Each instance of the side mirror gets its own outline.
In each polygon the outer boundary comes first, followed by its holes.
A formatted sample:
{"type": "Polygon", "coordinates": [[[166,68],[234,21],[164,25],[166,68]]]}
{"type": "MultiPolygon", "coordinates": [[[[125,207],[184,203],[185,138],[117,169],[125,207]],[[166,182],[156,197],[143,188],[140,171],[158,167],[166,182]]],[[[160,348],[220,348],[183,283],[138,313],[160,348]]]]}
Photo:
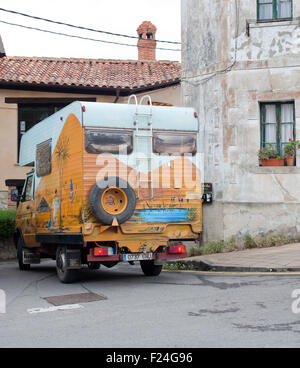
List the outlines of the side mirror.
{"type": "Polygon", "coordinates": [[[12,189],[11,192],[11,201],[14,202],[18,202],[19,200],[19,194],[18,189],[12,189]]]}

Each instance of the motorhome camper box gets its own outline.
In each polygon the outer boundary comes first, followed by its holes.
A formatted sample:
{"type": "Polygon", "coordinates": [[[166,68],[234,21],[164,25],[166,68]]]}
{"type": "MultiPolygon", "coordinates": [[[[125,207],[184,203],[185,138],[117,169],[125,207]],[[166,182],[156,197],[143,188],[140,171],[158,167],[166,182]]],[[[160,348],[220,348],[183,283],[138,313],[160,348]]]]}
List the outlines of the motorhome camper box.
{"type": "Polygon", "coordinates": [[[74,102],[36,125],[22,136],[19,165],[30,167],[18,206],[14,240],[17,248],[19,265],[22,270],[28,270],[31,264],[39,263],[41,258],[51,258],[56,260],[57,273],[61,282],[72,282],[76,277],[77,272],[85,263],[94,270],[102,265],[112,267],[120,262],[139,262],[145,275],[153,276],[159,274],[164,260],[186,257],[185,241],[194,241],[198,239],[202,229],[202,215],[199,136],[198,117],[192,108],[152,106],[150,97],[146,97],[138,105],[136,97],[132,96],[129,101],[136,103],[120,104],[74,102]]]}

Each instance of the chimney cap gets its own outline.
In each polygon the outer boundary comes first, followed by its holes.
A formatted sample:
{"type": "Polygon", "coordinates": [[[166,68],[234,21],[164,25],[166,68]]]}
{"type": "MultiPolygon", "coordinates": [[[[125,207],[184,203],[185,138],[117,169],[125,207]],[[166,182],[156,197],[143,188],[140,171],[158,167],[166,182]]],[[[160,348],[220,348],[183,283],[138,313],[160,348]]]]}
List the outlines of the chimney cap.
{"type": "Polygon", "coordinates": [[[156,26],[152,23],[149,21],[145,21],[138,27],[137,31],[139,34],[143,33],[153,33],[155,35],[157,30],[156,26]]]}

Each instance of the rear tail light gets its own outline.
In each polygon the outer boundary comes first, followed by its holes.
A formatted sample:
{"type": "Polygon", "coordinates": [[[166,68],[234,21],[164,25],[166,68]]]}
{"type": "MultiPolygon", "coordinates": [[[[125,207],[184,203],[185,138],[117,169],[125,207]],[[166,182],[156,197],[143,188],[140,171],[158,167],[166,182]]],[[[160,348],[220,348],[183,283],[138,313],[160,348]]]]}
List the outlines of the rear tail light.
{"type": "Polygon", "coordinates": [[[168,248],[168,253],[171,254],[181,254],[186,253],[186,247],[183,245],[173,245],[169,247],[168,248]]]}
{"type": "Polygon", "coordinates": [[[94,256],[97,257],[102,257],[111,256],[115,253],[114,252],[113,248],[109,247],[96,247],[98,248],[94,248],[94,256]]]}

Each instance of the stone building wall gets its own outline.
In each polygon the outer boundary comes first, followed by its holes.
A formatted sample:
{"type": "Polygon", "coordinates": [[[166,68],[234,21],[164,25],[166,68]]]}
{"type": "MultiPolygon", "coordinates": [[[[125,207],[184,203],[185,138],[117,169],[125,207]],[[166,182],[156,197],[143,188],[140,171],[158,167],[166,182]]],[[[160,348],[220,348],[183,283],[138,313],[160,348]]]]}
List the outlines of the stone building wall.
{"type": "Polygon", "coordinates": [[[184,105],[196,107],[200,117],[200,129],[202,138],[201,147],[205,156],[205,182],[212,182],[214,186],[214,205],[204,207],[204,241],[226,240],[234,236],[241,240],[247,234],[255,235],[273,232],[284,232],[292,236],[298,236],[300,228],[300,155],[297,151],[297,167],[260,167],[257,155],[260,145],[260,102],[275,102],[294,101],[296,116],[296,138],[300,140],[300,2],[293,0],[293,20],[259,23],[256,19],[257,0],[244,1],[240,0],[182,0],[182,38],[183,46],[182,59],[183,77],[182,88],[184,105]]]}
{"type": "Polygon", "coordinates": [[[7,209],[8,207],[8,192],[6,191],[0,191],[0,209],[7,209]]]}

